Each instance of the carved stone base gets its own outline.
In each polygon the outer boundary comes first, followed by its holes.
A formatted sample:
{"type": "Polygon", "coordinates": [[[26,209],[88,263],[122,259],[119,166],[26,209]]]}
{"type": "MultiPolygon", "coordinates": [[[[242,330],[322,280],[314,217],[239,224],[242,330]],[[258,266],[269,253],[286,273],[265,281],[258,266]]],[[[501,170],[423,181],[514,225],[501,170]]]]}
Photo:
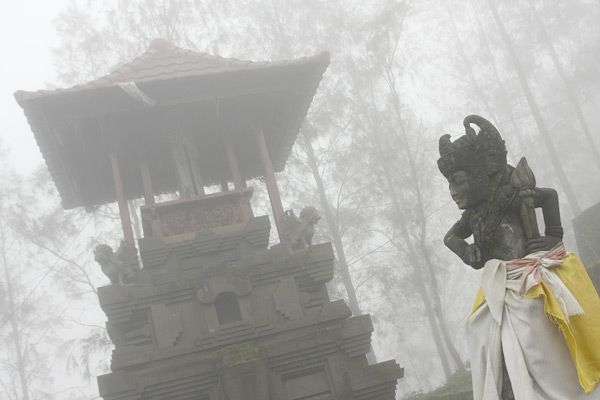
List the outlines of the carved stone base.
{"type": "Polygon", "coordinates": [[[166,237],[149,237],[138,240],[144,267],[138,271],[138,284],[134,286],[111,285],[99,289],[99,301],[108,318],[107,327],[115,348],[112,359],[111,373],[98,378],[100,393],[105,400],[267,400],[271,399],[394,400],[396,381],[404,372],[394,360],[369,366],[367,359],[373,327],[369,315],[354,317],[343,300],[330,301],[325,284],[333,278],[334,254],[331,243],[315,244],[309,249],[290,251],[285,245],[268,248],[269,218],[262,216],[241,223],[166,237]]]}

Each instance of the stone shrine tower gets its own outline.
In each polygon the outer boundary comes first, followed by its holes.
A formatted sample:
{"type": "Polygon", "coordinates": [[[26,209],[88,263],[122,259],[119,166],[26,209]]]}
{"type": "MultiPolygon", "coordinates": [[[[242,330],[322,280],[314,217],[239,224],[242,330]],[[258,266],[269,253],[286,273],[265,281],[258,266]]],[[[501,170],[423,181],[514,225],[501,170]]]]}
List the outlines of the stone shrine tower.
{"type": "Polygon", "coordinates": [[[125,243],[115,255],[107,246],[95,255],[113,284],[99,288],[100,303],[108,318],[107,330],[115,346],[110,373],[98,378],[100,393],[104,400],[290,400],[327,399],[394,400],[396,381],[404,372],[393,360],[369,366],[367,359],[373,327],[369,316],[353,316],[344,301],[330,301],[325,285],[333,276],[334,255],[330,243],[306,245],[310,238],[293,242],[311,222],[284,212],[273,172],[282,171],[305,115],[329,61],[329,54],[280,62],[253,62],[222,58],[178,48],[162,40],[155,40],[144,54],[100,79],[67,89],[15,93],[15,97],[24,110],[66,208],[91,207],[116,201],[119,207],[125,243]],[[268,216],[254,216],[250,202],[252,191],[245,181],[264,176],[281,243],[269,248],[270,223],[268,216]],[[141,215],[144,237],[135,241],[127,200],[144,197],[141,215]],[[164,193],[179,193],[178,200],[158,201],[164,193]],[[205,194],[205,186],[220,186],[218,193],[205,194]]]}

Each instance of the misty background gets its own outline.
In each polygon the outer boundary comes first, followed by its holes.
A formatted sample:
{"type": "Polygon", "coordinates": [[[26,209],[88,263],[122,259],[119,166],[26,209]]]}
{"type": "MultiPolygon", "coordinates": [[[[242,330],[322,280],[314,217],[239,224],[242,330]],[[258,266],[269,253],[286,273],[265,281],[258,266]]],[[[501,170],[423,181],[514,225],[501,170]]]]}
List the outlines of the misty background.
{"type": "MultiPolygon", "coordinates": [[[[0,2],[0,42],[3,54],[0,72],[0,160],[0,399],[97,399],[95,376],[108,372],[112,347],[104,328],[104,316],[97,302],[96,289],[109,283],[93,259],[92,249],[100,242],[116,248],[122,236],[116,205],[64,211],[24,115],[12,96],[13,91],[71,87],[100,77],[144,52],[153,39],[162,38],[179,47],[237,59],[279,61],[330,51],[332,63],[324,76],[284,172],[277,175],[284,209],[315,205],[322,212],[315,242],[332,241],[337,254],[336,276],[329,286],[330,298],[345,298],[355,313],[370,313],[374,321],[373,345],[378,361],[395,358],[406,372],[398,384],[398,398],[434,389],[469,364],[464,341],[464,321],[478,286],[480,273],[469,268],[443,246],[442,237],[461,214],[448,194],[448,185],[436,166],[438,137],[449,132],[453,140],[464,134],[463,117],[477,113],[494,123],[506,141],[510,165],[526,155],[540,187],[554,187],[559,193],[567,249],[576,251],[571,222],[580,212],[600,201],[600,156],[598,151],[600,116],[600,1],[593,0],[444,0],[114,0],[99,2],[86,0],[0,2]]],[[[255,180],[254,214],[268,213],[265,187],[255,180]]],[[[133,201],[129,208],[136,211],[141,203],[133,201]]]]}

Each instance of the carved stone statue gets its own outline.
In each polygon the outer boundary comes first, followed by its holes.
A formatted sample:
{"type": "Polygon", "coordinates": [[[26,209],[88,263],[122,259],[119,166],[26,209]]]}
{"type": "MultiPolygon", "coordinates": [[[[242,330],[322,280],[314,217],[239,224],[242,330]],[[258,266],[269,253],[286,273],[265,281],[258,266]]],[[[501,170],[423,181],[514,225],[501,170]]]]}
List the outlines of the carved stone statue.
{"type": "Polygon", "coordinates": [[[124,241],[122,241],[116,254],[111,247],[105,244],[99,244],[94,250],[94,255],[95,259],[100,265],[103,272],[110,280],[111,284],[122,285],[127,285],[135,283],[135,269],[137,265],[137,253],[135,247],[124,241]]]}
{"type": "Polygon", "coordinates": [[[549,250],[562,240],[563,234],[561,223],[557,192],[553,189],[535,187],[535,179],[524,158],[520,162],[517,169],[507,164],[505,144],[496,128],[488,121],[481,117],[473,115],[465,118],[466,134],[454,142],[450,142],[450,134],[440,137],[438,166],[443,175],[448,179],[451,196],[461,210],[465,210],[460,218],[448,232],[445,237],[445,244],[467,264],[478,270],[490,259],[510,260],[523,257],[527,254],[542,250],[549,250]],[[546,227],[545,236],[540,237],[535,223],[535,210],[541,206],[546,227]],[[477,135],[470,124],[477,124],[481,130],[477,135]],[[464,240],[473,235],[473,243],[469,244],[464,240]],[[526,183],[524,177],[529,177],[526,183]]]}
{"type": "Polygon", "coordinates": [[[310,249],[312,245],[312,238],[314,235],[314,225],[319,221],[320,216],[315,207],[307,206],[302,209],[298,219],[293,210],[288,210],[284,212],[280,222],[285,242],[289,244],[292,249],[310,249]]]}
{"type": "Polygon", "coordinates": [[[480,288],[468,319],[466,334],[471,364],[474,400],[501,399],[584,399],[600,398],[600,390],[593,390],[600,379],[600,324],[595,316],[600,312],[600,300],[576,254],[567,254],[562,243],[563,230],[561,226],[558,198],[556,190],[536,187],[535,177],[524,158],[514,167],[507,164],[505,142],[491,122],[473,114],[464,119],[466,134],[452,142],[447,134],[440,138],[438,167],[449,183],[450,194],[463,214],[444,237],[445,245],[474,269],[483,269],[480,288]],[[544,235],[540,236],[535,213],[535,208],[541,208],[545,227],[544,235]],[[477,125],[480,130],[477,134],[471,124],[477,125]]]}

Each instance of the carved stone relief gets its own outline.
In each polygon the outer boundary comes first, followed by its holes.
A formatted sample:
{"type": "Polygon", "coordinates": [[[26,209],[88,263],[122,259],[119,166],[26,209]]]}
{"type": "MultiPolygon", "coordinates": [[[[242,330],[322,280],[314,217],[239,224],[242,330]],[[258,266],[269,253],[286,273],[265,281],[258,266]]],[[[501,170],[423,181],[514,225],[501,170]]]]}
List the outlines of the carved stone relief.
{"type": "Polygon", "coordinates": [[[169,310],[165,304],[156,304],[151,306],[151,310],[157,342],[158,348],[161,349],[172,347],[175,345],[182,332],[181,316],[177,312],[169,310]]]}

